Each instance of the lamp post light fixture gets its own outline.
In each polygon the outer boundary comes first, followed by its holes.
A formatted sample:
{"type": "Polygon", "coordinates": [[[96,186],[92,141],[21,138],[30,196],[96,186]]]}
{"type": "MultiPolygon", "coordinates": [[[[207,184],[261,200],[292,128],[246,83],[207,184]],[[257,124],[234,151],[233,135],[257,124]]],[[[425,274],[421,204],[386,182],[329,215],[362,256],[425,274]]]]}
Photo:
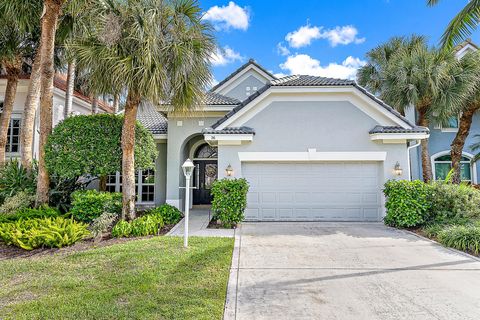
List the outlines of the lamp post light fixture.
{"type": "Polygon", "coordinates": [[[403,172],[403,170],[400,165],[399,162],[396,162],[394,169],[394,171],[397,176],[401,176],[403,172]]]}
{"type": "Polygon", "coordinates": [[[190,194],[190,180],[193,173],[195,167],[193,163],[190,159],[188,159],[183,163],[182,168],[186,180],[185,195],[185,207],[184,230],[184,247],[187,248],[188,246],[188,232],[189,216],[190,194]]]}
{"type": "Polygon", "coordinates": [[[226,174],[229,178],[230,177],[232,176],[234,171],[231,165],[229,164],[226,169],[225,172],[226,170],[226,174]]]}

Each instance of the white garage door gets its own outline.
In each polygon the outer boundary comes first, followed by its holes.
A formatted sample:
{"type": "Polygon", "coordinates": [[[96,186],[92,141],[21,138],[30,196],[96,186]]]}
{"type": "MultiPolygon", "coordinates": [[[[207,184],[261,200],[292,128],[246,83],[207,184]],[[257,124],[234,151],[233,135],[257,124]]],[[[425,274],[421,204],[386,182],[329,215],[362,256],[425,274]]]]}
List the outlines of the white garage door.
{"type": "Polygon", "coordinates": [[[242,174],[250,184],[245,215],[247,221],[374,221],[381,220],[381,162],[325,162],[323,163],[242,163],[242,174]]]}

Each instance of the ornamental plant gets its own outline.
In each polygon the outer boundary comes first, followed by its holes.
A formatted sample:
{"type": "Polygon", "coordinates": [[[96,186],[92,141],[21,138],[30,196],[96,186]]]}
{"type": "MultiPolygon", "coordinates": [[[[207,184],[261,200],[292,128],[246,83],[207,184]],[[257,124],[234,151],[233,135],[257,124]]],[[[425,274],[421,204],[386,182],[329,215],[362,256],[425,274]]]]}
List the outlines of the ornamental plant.
{"type": "MultiPolygon", "coordinates": [[[[52,175],[64,178],[74,178],[85,175],[104,176],[121,170],[122,155],[121,140],[123,117],[111,114],[98,114],[94,115],[82,115],[69,117],[57,125],[48,139],[45,149],[45,159],[48,172],[52,175]]],[[[135,168],[140,169],[154,168],[154,162],[157,156],[157,150],[152,134],[137,121],[135,131],[135,168]]]]}
{"type": "Polygon", "coordinates": [[[213,196],[212,207],[212,211],[214,219],[219,220],[224,227],[230,228],[244,220],[244,212],[247,202],[247,195],[249,187],[248,183],[244,178],[236,179],[225,179],[227,178],[215,181],[212,185],[211,193],[213,196]]]}
{"type": "Polygon", "coordinates": [[[145,212],[146,215],[151,215],[160,216],[165,224],[170,225],[178,223],[182,218],[182,212],[177,208],[171,205],[167,204],[163,204],[163,205],[150,209],[145,212]]]}
{"type": "Polygon", "coordinates": [[[122,205],[122,197],[121,193],[100,192],[96,190],[79,190],[72,193],[72,208],[70,213],[76,220],[89,223],[91,222],[105,212],[120,214],[122,205]]]}

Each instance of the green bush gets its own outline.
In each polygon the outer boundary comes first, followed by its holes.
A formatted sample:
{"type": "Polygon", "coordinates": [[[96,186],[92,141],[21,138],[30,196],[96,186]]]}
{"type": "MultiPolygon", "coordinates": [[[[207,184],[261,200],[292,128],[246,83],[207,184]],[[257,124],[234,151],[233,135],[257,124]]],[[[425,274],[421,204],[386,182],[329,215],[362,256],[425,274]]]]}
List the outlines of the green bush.
{"type": "Polygon", "coordinates": [[[34,166],[33,172],[29,174],[25,168],[21,166],[20,162],[15,159],[14,160],[8,161],[2,169],[0,169],[0,202],[3,202],[6,198],[11,197],[18,193],[18,192],[25,191],[29,193],[34,193],[36,189],[36,166],[34,166]]]}
{"type": "Polygon", "coordinates": [[[0,215],[0,222],[13,222],[19,220],[33,219],[42,218],[54,218],[60,216],[60,212],[55,208],[53,208],[46,206],[38,208],[26,208],[18,210],[12,214],[0,215]]]}
{"type": "Polygon", "coordinates": [[[170,225],[178,223],[182,218],[182,212],[172,205],[166,204],[161,205],[161,206],[147,210],[145,213],[147,215],[151,215],[160,216],[163,220],[163,221],[166,225],[170,225]]]}
{"type": "Polygon", "coordinates": [[[122,197],[121,193],[100,192],[95,190],[80,190],[72,193],[72,208],[70,212],[71,214],[76,220],[88,223],[92,222],[94,219],[99,217],[104,212],[116,213],[120,214],[122,206],[122,197]]]}
{"type": "Polygon", "coordinates": [[[429,211],[431,207],[430,198],[431,186],[421,181],[391,180],[385,183],[384,193],[386,197],[386,202],[385,204],[387,212],[384,220],[387,225],[403,228],[420,226],[426,222],[429,218],[429,211]]]}
{"type": "Polygon", "coordinates": [[[33,193],[25,191],[20,191],[12,196],[6,198],[2,205],[0,207],[0,214],[11,214],[21,209],[27,208],[32,206],[35,202],[36,197],[33,193]]]}
{"type": "Polygon", "coordinates": [[[438,232],[438,241],[444,245],[450,247],[463,251],[469,252],[478,255],[480,252],[480,227],[475,225],[459,226],[449,226],[438,232]]]}
{"type": "Polygon", "coordinates": [[[128,237],[132,236],[134,237],[141,236],[154,235],[158,234],[160,230],[164,225],[162,217],[157,215],[144,215],[129,222],[122,220],[115,225],[112,230],[112,237],[128,237]]]}
{"type": "Polygon", "coordinates": [[[223,179],[215,181],[212,185],[211,194],[213,195],[212,208],[214,219],[218,220],[226,227],[231,227],[244,220],[244,212],[247,202],[247,195],[249,187],[248,182],[242,178],[240,179],[223,179]]]}
{"type": "Polygon", "coordinates": [[[31,219],[20,219],[16,221],[0,223],[0,239],[8,245],[13,245],[26,250],[32,250],[40,247],[59,248],[65,246],[71,245],[89,235],[86,224],[76,222],[72,219],[65,219],[61,217],[49,218],[31,219]]]}
{"type": "Polygon", "coordinates": [[[459,185],[440,182],[436,182],[431,185],[432,192],[430,194],[431,209],[430,214],[435,221],[440,221],[449,220],[453,218],[468,217],[480,217],[480,191],[468,185],[462,184],[459,185]]]}

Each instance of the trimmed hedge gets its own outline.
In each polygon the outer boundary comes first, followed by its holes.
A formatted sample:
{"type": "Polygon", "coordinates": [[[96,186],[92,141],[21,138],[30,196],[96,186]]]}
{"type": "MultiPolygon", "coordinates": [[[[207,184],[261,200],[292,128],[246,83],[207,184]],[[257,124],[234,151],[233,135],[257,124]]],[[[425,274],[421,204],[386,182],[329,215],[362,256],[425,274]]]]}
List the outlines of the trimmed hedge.
{"type": "Polygon", "coordinates": [[[242,178],[240,179],[223,179],[215,181],[212,185],[211,192],[213,196],[212,207],[213,218],[220,221],[224,227],[232,227],[244,220],[244,212],[247,202],[247,195],[249,187],[248,182],[242,178]]]}
{"type": "Polygon", "coordinates": [[[103,212],[115,213],[120,214],[122,207],[122,194],[120,193],[101,192],[94,190],[80,190],[72,193],[72,207],[70,213],[76,220],[89,223],[100,216],[103,212]]]}
{"type": "Polygon", "coordinates": [[[146,215],[153,215],[160,216],[163,220],[163,221],[166,225],[170,225],[178,223],[182,218],[183,215],[181,211],[177,208],[171,205],[167,204],[163,204],[163,205],[150,209],[145,212],[146,215]]]}

